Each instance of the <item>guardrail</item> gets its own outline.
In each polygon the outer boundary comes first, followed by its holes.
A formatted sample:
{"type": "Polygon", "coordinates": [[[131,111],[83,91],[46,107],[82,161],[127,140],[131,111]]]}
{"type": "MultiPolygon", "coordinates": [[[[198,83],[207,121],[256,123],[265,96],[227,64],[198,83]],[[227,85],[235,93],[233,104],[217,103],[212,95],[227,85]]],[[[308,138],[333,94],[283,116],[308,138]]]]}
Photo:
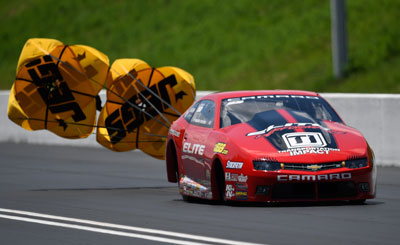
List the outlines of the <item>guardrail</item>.
{"type": "MultiPolygon", "coordinates": [[[[320,94],[332,105],[347,124],[361,131],[375,152],[376,160],[377,164],[381,166],[400,166],[400,146],[399,142],[400,136],[400,128],[397,126],[400,121],[400,95],[394,94],[357,94],[327,93],[320,94]]],[[[96,142],[95,135],[91,135],[86,139],[74,140],[64,139],[44,130],[31,132],[21,128],[9,120],[7,116],[7,108],[9,91],[0,91],[0,129],[1,131],[0,142],[5,142],[41,144],[51,144],[64,145],[85,146],[102,147],[96,142]]],[[[208,91],[199,91],[197,99],[209,93],[208,91]]],[[[104,103],[105,100],[105,92],[100,94],[104,103]]]]}

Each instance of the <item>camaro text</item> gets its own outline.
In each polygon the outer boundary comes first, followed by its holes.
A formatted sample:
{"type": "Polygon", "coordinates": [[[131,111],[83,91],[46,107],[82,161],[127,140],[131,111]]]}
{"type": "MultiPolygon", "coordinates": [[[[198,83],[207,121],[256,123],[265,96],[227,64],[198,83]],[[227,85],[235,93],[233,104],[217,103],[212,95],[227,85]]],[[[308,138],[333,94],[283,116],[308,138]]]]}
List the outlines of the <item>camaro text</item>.
{"type": "Polygon", "coordinates": [[[278,175],[277,178],[278,181],[311,181],[330,180],[342,180],[351,179],[352,177],[351,173],[343,173],[339,174],[334,174],[314,175],[278,175]]]}

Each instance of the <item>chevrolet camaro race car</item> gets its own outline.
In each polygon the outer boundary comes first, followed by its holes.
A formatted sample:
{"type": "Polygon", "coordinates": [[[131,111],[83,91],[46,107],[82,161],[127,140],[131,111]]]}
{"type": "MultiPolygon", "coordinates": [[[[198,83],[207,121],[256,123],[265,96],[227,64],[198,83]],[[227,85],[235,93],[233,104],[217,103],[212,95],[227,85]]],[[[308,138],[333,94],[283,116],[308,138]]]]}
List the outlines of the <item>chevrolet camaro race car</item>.
{"type": "Polygon", "coordinates": [[[314,201],[347,200],[358,203],[375,197],[376,187],[376,168],[374,164],[374,155],[366,140],[359,131],[346,125],[330,105],[319,94],[311,92],[277,90],[275,91],[248,91],[226,92],[210,94],[200,99],[172,124],[169,131],[166,150],[166,159],[168,182],[178,182],[180,193],[184,198],[193,197],[205,199],[260,202],[281,201],[314,201]]]}

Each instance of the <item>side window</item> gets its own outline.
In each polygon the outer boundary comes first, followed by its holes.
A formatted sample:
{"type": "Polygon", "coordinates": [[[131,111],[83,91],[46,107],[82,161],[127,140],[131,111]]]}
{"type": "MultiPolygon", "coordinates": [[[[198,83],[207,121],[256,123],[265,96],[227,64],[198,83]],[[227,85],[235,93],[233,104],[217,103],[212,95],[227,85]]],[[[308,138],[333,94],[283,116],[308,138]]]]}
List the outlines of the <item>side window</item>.
{"type": "Polygon", "coordinates": [[[215,106],[213,101],[207,100],[202,100],[204,101],[200,101],[190,121],[190,123],[196,125],[205,127],[212,128],[214,124],[214,118],[215,106]]]}
{"type": "Polygon", "coordinates": [[[199,104],[200,103],[197,103],[195,104],[188,109],[186,113],[185,113],[183,117],[184,117],[184,118],[187,122],[191,122],[190,121],[193,115],[196,110],[196,109],[199,104]]]}

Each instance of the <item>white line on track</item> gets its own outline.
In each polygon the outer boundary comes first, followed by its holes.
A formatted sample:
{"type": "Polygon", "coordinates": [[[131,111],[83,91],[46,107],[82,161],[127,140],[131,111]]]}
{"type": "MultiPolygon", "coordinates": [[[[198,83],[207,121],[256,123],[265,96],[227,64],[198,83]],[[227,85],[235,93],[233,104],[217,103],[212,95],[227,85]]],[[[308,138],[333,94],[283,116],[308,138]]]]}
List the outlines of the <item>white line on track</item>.
{"type": "Polygon", "coordinates": [[[0,208],[0,212],[4,213],[22,215],[31,217],[22,217],[11,215],[0,214],[0,218],[27,222],[73,229],[77,229],[82,230],[107,234],[143,239],[161,242],[188,245],[203,245],[207,243],[202,243],[175,239],[162,237],[160,235],[168,236],[176,238],[181,238],[221,244],[244,245],[257,245],[256,243],[252,243],[216,238],[175,232],[153,229],[107,223],[82,219],[71,218],[31,212],[26,211],[6,209],[0,208]],[[81,224],[72,224],[46,220],[36,219],[32,217],[49,219],[61,221],[75,222],[81,224]],[[156,235],[147,235],[130,232],[126,232],[108,229],[105,228],[111,228],[123,230],[154,234],[156,235]],[[93,225],[103,227],[100,228],[82,225],[82,224],[93,225]]]}
{"type": "Polygon", "coordinates": [[[128,237],[143,239],[161,242],[168,243],[187,245],[203,245],[207,243],[200,243],[187,241],[160,237],[148,235],[143,235],[134,233],[124,232],[106,229],[102,228],[98,228],[86,226],[69,224],[58,222],[49,221],[37,219],[27,218],[15,216],[5,215],[0,214],[0,218],[8,219],[27,222],[53,226],[75,229],[88,231],[101,233],[114,235],[128,237]]]}

